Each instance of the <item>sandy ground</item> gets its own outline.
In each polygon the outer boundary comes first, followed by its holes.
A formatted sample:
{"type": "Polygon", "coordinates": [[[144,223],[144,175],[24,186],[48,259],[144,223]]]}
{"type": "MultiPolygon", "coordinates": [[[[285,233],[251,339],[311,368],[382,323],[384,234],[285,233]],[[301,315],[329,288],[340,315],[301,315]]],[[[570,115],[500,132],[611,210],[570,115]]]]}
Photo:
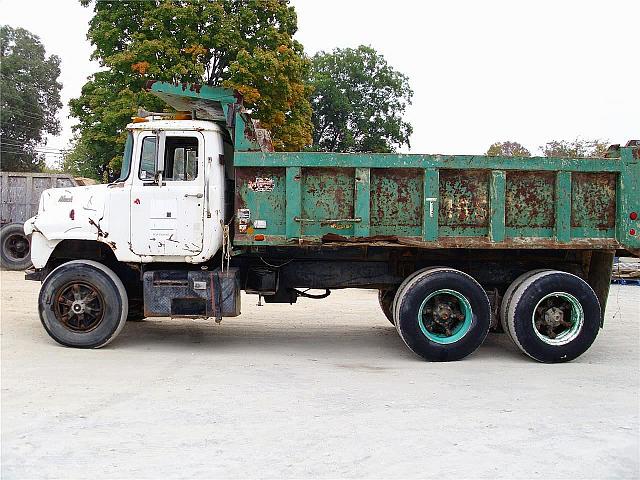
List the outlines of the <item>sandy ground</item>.
{"type": "Polygon", "coordinates": [[[589,352],[570,364],[539,365],[521,354],[504,335],[491,335],[475,354],[457,363],[425,363],[409,352],[379,310],[374,291],[340,291],[323,301],[301,300],[298,304],[256,307],[256,296],[243,297],[243,316],[217,324],[207,321],[161,319],[127,324],[120,336],[105,350],[85,351],[59,347],[44,332],[37,316],[38,283],[24,281],[21,273],[2,272],[2,372],[2,478],[161,478],[208,477],[327,478],[346,477],[407,478],[639,478],[639,354],[640,286],[613,287],[605,327],[589,352]]]}

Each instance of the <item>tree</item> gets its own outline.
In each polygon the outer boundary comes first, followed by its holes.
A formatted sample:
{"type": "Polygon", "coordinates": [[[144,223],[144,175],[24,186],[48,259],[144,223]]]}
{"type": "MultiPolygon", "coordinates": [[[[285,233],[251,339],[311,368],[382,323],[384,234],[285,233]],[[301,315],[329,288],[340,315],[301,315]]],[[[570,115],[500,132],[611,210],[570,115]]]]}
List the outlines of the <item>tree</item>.
{"type": "Polygon", "coordinates": [[[589,140],[577,139],[573,141],[555,140],[548,142],[539,148],[545,157],[569,157],[573,158],[596,157],[604,157],[608,147],[608,140],[599,139],[589,140]]]}
{"type": "Polygon", "coordinates": [[[261,121],[262,126],[271,130],[274,146],[279,150],[298,150],[311,143],[311,109],[308,99],[311,90],[305,83],[310,62],[304,57],[302,45],[292,38],[298,28],[295,9],[283,0],[196,0],[104,1],[80,0],[84,6],[93,5],[94,15],[90,23],[88,37],[95,48],[92,56],[105,69],[91,76],[83,88],[80,97],[71,101],[71,112],[78,120],[77,155],[71,156],[73,164],[89,162],[96,176],[110,175],[118,170],[126,136],[123,128],[140,105],[154,111],[167,109],[162,101],[143,91],[143,87],[149,79],[176,82],[203,83],[237,89],[244,97],[245,106],[252,110],[252,116],[261,121]]]}
{"type": "Polygon", "coordinates": [[[395,148],[404,145],[410,146],[409,139],[412,133],[412,126],[403,120],[403,116],[413,94],[407,77],[390,67],[384,57],[368,46],[361,46],[357,48],[334,49],[331,53],[320,52],[312,58],[310,82],[314,89],[311,98],[313,113],[313,148],[322,151],[357,152],[392,152],[395,148]]]}
{"type": "Polygon", "coordinates": [[[0,151],[3,170],[26,171],[38,171],[45,167],[42,145],[46,142],[45,134],[58,134],[61,127],[55,115],[61,107],[60,92],[62,85],[58,82],[60,59],[55,55],[46,56],[45,48],[38,37],[24,29],[2,25],[0,29],[0,90],[1,94],[0,109],[0,151]]]}
{"type": "Polygon", "coordinates": [[[509,156],[530,157],[531,155],[528,149],[522,145],[517,142],[507,141],[503,142],[497,142],[492,144],[486,153],[486,155],[491,156],[509,156]]]}

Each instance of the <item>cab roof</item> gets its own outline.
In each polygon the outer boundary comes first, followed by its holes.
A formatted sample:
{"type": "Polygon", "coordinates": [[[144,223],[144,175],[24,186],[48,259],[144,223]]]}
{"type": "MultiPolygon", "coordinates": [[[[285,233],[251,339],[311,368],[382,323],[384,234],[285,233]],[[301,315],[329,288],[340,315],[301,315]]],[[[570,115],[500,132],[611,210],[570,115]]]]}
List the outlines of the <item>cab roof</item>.
{"type": "Polygon", "coordinates": [[[208,131],[215,131],[219,132],[223,131],[222,127],[218,124],[216,122],[204,120],[190,120],[161,119],[157,120],[150,120],[146,121],[129,123],[126,128],[129,130],[165,130],[208,131]]]}

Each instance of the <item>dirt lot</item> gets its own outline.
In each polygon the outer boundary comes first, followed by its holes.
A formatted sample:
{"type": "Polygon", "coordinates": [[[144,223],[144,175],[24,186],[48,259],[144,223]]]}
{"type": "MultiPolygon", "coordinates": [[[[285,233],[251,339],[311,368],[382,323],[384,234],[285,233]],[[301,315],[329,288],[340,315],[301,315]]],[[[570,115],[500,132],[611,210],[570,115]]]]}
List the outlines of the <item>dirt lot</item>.
{"type": "Polygon", "coordinates": [[[480,350],[462,362],[440,364],[423,362],[408,351],[379,310],[374,291],[338,291],[325,301],[302,300],[297,304],[256,307],[256,297],[243,297],[243,316],[218,324],[200,320],[154,320],[128,324],[115,342],[103,350],[87,351],[59,347],[44,333],[37,316],[37,283],[24,281],[21,273],[2,272],[2,479],[44,478],[309,477],[458,478],[462,477],[549,478],[637,478],[639,474],[639,353],[640,287],[613,287],[605,327],[589,352],[570,364],[542,366],[521,355],[504,335],[491,335],[480,350]]]}

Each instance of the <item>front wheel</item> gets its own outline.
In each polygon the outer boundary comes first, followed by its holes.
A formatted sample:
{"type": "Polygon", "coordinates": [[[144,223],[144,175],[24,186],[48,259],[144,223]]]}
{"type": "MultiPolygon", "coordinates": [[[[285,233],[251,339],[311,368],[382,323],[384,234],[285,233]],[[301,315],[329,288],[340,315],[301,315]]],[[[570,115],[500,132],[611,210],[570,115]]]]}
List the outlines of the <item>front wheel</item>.
{"type": "Polygon", "coordinates": [[[483,288],[469,275],[451,268],[433,268],[414,276],[399,293],[396,303],[396,328],[405,344],[415,353],[429,361],[450,361],[462,359],[476,350],[483,342],[489,331],[491,316],[491,310],[489,300],[483,288]]]}
{"type": "Polygon", "coordinates": [[[97,262],[86,260],[79,260],[66,263],[53,270],[46,278],[41,288],[39,298],[39,311],[42,324],[49,335],[60,344],[71,347],[82,348],[99,348],[113,340],[124,326],[128,310],[128,298],[122,282],[112,270],[97,262]]]}

